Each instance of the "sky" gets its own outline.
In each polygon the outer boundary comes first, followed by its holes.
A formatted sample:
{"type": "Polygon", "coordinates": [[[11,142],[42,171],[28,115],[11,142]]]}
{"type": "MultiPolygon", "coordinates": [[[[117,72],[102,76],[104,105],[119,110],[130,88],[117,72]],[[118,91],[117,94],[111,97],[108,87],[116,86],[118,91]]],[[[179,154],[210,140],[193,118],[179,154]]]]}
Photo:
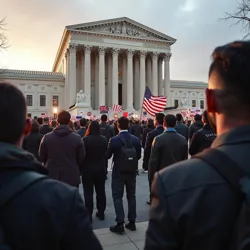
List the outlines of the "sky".
{"type": "Polygon", "coordinates": [[[170,66],[171,79],[176,80],[202,81],[207,82],[207,76],[212,52],[215,47],[230,42],[234,40],[243,39],[245,34],[241,30],[241,26],[231,26],[232,22],[219,20],[228,12],[234,11],[237,5],[237,0],[119,0],[4,0],[0,0],[0,19],[5,17],[7,24],[5,34],[9,41],[9,46],[7,50],[0,52],[0,68],[15,69],[51,71],[57,51],[65,26],[81,23],[125,16],[159,31],[177,39],[177,41],[172,47],[172,54],[170,66]]]}

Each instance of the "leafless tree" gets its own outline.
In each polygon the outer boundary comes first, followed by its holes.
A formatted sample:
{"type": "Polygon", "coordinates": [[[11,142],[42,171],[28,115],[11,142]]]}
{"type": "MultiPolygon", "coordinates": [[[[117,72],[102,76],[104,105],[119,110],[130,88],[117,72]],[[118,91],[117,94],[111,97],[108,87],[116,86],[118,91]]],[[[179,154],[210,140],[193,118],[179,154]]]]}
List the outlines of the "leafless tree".
{"type": "Polygon", "coordinates": [[[232,26],[233,25],[236,25],[241,24],[242,26],[242,31],[246,34],[244,38],[250,37],[250,0],[240,0],[240,2],[238,2],[235,12],[231,13],[227,12],[225,14],[227,15],[221,20],[232,20],[233,22],[232,26]]]}
{"type": "Polygon", "coordinates": [[[6,49],[8,46],[8,41],[6,36],[5,35],[6,25],[5,18],[4,18],[0,20],[0,50],[2,49],[6,49]]]}

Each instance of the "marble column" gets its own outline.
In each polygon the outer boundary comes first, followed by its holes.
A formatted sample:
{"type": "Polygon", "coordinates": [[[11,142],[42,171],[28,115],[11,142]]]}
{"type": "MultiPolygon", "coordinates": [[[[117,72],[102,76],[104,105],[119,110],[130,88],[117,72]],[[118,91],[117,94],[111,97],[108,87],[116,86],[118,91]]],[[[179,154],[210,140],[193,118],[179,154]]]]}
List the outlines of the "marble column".
{"type": "Polygon", "coordinates": [[[64,100],[65,98],[64,103],[65,109],[68,109],[69,108],[68,93],[69,76],[69,51],[67,48],[67,51],[65,53],[65,81],[64,96],[64,100]]]}
{"type": "Polygon", "coordinates": [[[145,81],[146,77],[145,64],[146,53],[145,51],[141,51],[140,54],[140,95],[139,99],[141,104],[142,104],[145,92],[146,83],[145,81]]]}
{"type": "Polygon", "coordinates": [[[127,105],[127,99],[126,101],[127,91],[127,59],[125,55],[126,54],[123,54],[122,61],[122,103],[123,109],[126,109],[127,105]]]}
{"type": "Polygon", "coordinates": [[[171,53],[167,53],[169,54],[165,54],[164,61],[164,96],[168,97],[167,98],[167,107],[171,106],[170,91],[170,71],[169,62],[171,57],[171,53]]]}
{"type": "Polygon", "coordinates": [[[135,91],[134,96],[134,106],[135,110],[139,110],[141,105],[140,102],[140,97],[139,99],[140,95],[140,59],[138,55],[136,55],[134,59],[134,65],[135,63],[134,67],[135,71],[134,73],[135,77],[134,86],[135,87],[134,90],[135,91]]]}
{"type": "Polygon", "coordinates": [[[96,53],[95,56],[95,78],[94,93],[95,93],[94,96],[95,110],[99,110],[99,53],[96,53]]]}
{"type": "Polygon", "coordinates": [[[91,97],[91,64],[91,47],[89,46],[85,46],[84,49],[85,53],[84,70],[84,91],[87,97],[87,100],[89,104],[90,107],[91,105],[91,101],[90,103],[91,97]]]}
{"type": "Polygon", "coordinates": [[[133,51],[131,50],[127,50],[127,109],[131,111],[134,110],[133,105],[133,51]]]}
{"type": "Polygon", "coordinates": [[[70,50],[69,57],[69,61],[70,65],[69,70],[70,73],[69,78],[69,89],[68,87],[69,95],[69,106],[71,106],[75,104],[76,102],[76,53],[77,45],[73,44],[70,44],[69,47],[69,52],[70,50]]]}
{"type": "Polygon", "coordinates": [[[113,64],[112,71],[112,105],[114,104],[118,104],[118,54],[119,50],[115,48],[113,48],[112,51],[113,64]]]}
{"type": "Polygon", "coordinates": [[[101,106],[105,105],[105,48],[103,47],[99,47],[99,106],[101,106]]]}
{"type": "Polygon", "coordinates": [[[150,88],[151,91],[152,87],[152,65],[151,54],[148,54],[146,61],[147,72],[146,79],[147,86],[150,88]]]}
{"type": "Polygon", "coordinates": [[[80,89],[84,91],[85,94],[84,75],[85,59],[84,50],[82,50],[80,51],[81,57],[81,80],[80,89]]]}
{"type": "Polygon", "coordinates": [[[152,66],[153,70],[152,84],[152,88],[151,90],[153,95],[157,96],[158,94],[158,54],[159,53],[155,52],[152,54],[153,68],[152,66]]]}
{"type": "Polygon", "coordinates": [[[108,83],[107,89],[108,87],[107,92],[108,90],[107,99],[107,104],[110,108],[112,105],[112,55],[109,51],[109,53],[107,53],[108,60],[107,58],[108,64],[108,71],[107,82],[108,80],[107,85],[108,83]]]}
{"type": "Polygon", "coordinates": [[[164,95],[163,90],[163,74],[162,76],[163,71],[162,67],[163,61],[162,57],[159,57],[158,62],[158,95],[164,95]]]}

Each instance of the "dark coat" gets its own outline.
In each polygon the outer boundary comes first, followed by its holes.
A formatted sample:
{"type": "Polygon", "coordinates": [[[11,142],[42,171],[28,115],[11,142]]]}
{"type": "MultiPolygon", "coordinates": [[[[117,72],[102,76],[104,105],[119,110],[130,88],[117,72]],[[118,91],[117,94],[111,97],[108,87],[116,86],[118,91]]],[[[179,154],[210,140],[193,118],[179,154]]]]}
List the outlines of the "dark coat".
{"type": "Polygon", "coordinates": [[[211,127],[207,124],[193,135],[190,145],[189,152],[190,155],[194,155],[198,153],[203,151],[204,149],[209,148],[212,144],[216,137],[216,135],[213,131],[211,127]]]}
{"type": "Polygon", "coordinates": [[[199,130],[203,128],[203,123],[200,121],[196,121],[198,122],[194,122],[191,126],[190,124],[189,131],[189,139],[191,140],[193,136],[193,134],[197,132],[199,130]]]}
{"type": "MultiPolygon", "coordinates": [[[[91,228],[88,214],[85,208],[81,197],[77,189],[57,181],[48,178],[37,182],[20,193],[1,209],[0,218],[2,227],[3,227],[7,242],[13,250],[17,249],[20,250],[59,250],[63,249],[68,250],[101,250],[102,248],[91,228]]],[[[6,144],[4,150],[9,151],[4,153],[0,144],[0,188],[4,187],[20,174],[26,171],[34,171],[43,174],[47,174],[47,170],[31,158],[25,151],[18,149],[14,149],[14,154],[10,153],[13,150],[7,150],[6,147],[14,147],[6,144]]]]}
{"type": "MultiPolygon", "coordinates": [[[[181,162],[163,170],[156,177],[152,186],[152,204],[151,208],[146,240],[145,250],[152,250],[156,249],[161,250],[165,249],[178,250],[188,250],[192,249],[213,250],[229,249],[230,238],[232,235],[232,230],[235,225],[235,219],[239,211],[239,201],[237,197],[223,177],[208,164],[199,159],[192,159],[190,160],[181,162]]],[[[249,161],[250,163],[250,125],[236,128],[227,133],[223,134],[216,138],[211,147],[222,151],[250,175],[249,161]]]]}
{"type": "Polygon", "coordinates": [[[78,130],[77,129],[77,133],[81,136],[82,139],[85,135],[86,131],[86,127],[83,127],[78,130]]]}
{"type": "Polygon", "coordinates": [[[184,122],[179,122],[179,120],[176,124],[175,129],[177,132],[186,138],[186,140],[188,140],[189,132],[188,126],[184,124],[182,123],[184,122]]]}
{"type": "Polygon", "coordinates": [[[149,162],[151,151],[152,141],[153,143],[154,138],[162,133],[163,133],[164,129],[163,126],[159,126],[157,127],[153,130],[147,134],[145,146],[144,151],[143,164],[146,168],[147,169],[149,162]]]}
{"type": "Polygon", "coordinates": [[[185,137],[184,137],[176,132],[172,131],[167,131],[156,137],[155,138],[152,144],[151,157],[150,155],[149,168],[148,166],[149,172],[149,178],[151,183],[152,183],[155,172],[160,171],[160,170],[177,162],[188,159],[188,143],[185,137]]]}
{"type": "Polygon", "coordinates": [[[44,135],[48,133],[52,132],[53,128],[52,128],[48,125],[44,125],[40,127],[40,132],[43,136],[44,135]]]}
{"type": "Polygon", "coordinates": [[[130,135],[132,139],[132,143],[135,148],[137,152],[137,155],[138,161],[141,157],[141,147],[140,142],[138,138],[134,136],[129,134],[130,133],[123,131],[125,132],[120,132],[119,135],[114,137],[110,139],[108,146],[108,148],[106,153],[106,157],[109,159],[113,156],[113,166],[112,175],[113,177],[119,175],[119,168],[118,163],[119,155],[123,145],[122,141],[117,137],[119,136],[123,137],[125,141],[129,140],[130,135]]]}
{"type": "Polygon", "coordinates": [[[84,143],[86,151],[86,156],[84,161],[82,165],[83,165],[82,170],[82,175],[86,177],[86,175],[95,174],[99,174],[104,176],[105,178],[106,174],[106,168],[105,161],[106,163],[106,158],[105,156],[108,144],[108,140],[104,136],[100,135],[90,135],[83,138],[84,143]]]}
{"type": "Polygon", "coordinates": [[[132,135],[136,136],[139,140],[141,140],[143,132],[143,130],[140,124],[134,124],[130,127],[129,131],[132,135]]]}
{"type": "Polygon", "coordinates": [[[143,130],[142,143],[142,147],[145,148],[146,141],[147,135],[147,134],[153,130],[155,128],[144,128],[143,130]]]}
{"type": "Polygon", "coordinates": [[[24,149],[33,154],[38,161],[40,161],[40,157],[38,153],[39,149],[40,143],[43,137],[43,135],[38,132],[31,132],[28,136],[24,138],[23,143],[23,149],[24,149]]]}
{"type": "Polygon", "coordinates": [[[50,133],[45,135],[41,143],[39,153],[42,161],[49,170],[49,176],[54,179],[59,180],[71,185],[76,186],[80,184],[80,167],[84,159],[86,154],[84,144],[80,136],[66,125],[61,125],[55,129],[50,133]]]}
{"type": "Polygon", "coordinates": [[[108,124],[106,122],[102,122],[101,121],[100,126],[101,135],[105,136],[107,139],[108,140],[114,136],[114,131],[112,127],[108,124]]]}

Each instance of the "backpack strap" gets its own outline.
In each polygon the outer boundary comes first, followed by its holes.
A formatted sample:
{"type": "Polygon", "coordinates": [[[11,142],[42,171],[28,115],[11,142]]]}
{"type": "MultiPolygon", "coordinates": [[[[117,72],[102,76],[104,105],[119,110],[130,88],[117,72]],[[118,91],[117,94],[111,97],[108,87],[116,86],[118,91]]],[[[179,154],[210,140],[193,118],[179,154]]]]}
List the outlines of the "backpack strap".
{"type": "Polygon", "coordinates": [[[232,190],[237,193],[238,196],[242,196],[242,192],[240,184],[240,179],[245,176],[249,176],[249,174],[238,166],[238,164],[234,161],[222,151],[217,149],[209,148],[198,154],[193,156],[192,158],[195,158],[200,159],[208,164],[212,167],[225,179],[232,190]]]}
{"type": "Polygon", "coordinates": [[[0,207],[2,207],[6,204],[13,198],[18,194],[37,182],[44,179],[47,179],[48,177],[35,172],[29,171],[28,171],[20,174],[3,187],[0,190],[0,207]]]}
{"type": "Polygon", "coordinates": [[[132,138],[129,134],[129,139],[127,143],[126,139],[125,141],[123,137],[118,135],[117,137],[121,140],[124,145],[124,146],[129,147],[127,146],[132,147],[133,143],[132,145],[132,138]]]}

